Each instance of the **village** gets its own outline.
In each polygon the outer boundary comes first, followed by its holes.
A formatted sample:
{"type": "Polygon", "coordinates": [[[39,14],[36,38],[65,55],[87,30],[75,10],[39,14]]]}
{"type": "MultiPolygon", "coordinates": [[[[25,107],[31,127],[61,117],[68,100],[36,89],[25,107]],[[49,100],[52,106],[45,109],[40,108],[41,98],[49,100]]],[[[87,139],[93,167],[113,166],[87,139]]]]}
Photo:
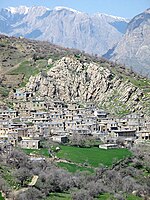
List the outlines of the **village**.
{"type": "Polygon", "coordinates": [[[67,143],[70,137],[78,135],[86,137],[87,136],[92,136],[96,141],[101,141],[99,147],[104,149],[113,148],[118,148],[118,143],[117,141],[121,140],[122,144],[127,147],[130,147],[136,143],[143,142],[150,139],[150,119],[141,114],[142,115],[134,113],[124,116],[126,117],[120,118],[113,117],[108,113],[103,110],[99,110],[93,103],[86,103],[86,105],[80,105],[74,102],[67,104],[62,101],[49,101],[39,98],[35,98],[33,94],[29,92],[22,91],[16,90],[13,95],[13,109],[0,109],[0,145],[4,147],[11,146],[15,147],[20,146],[21,148],[38,149],[40,145],[40,140],[51,140],[54,142],[63,143],[67,143]]]}

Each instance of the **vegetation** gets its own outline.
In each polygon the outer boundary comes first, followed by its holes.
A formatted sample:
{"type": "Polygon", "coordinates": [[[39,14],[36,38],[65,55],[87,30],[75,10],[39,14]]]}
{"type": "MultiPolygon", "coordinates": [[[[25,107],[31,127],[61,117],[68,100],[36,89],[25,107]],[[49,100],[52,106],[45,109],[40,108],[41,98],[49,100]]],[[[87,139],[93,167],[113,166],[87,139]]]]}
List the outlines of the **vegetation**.
{"type": "MultiPolygon", "coordinates": [[[[56,163],[49,162],[49,159],[46,159],[39,162],[37,161],[31,161],[27,155],[20,151],[16,150],[12,150],[9,154],[1,149],[0,160],[0,165],[1,169],[0,176],[0,191],[3,191],[10,199],[14,199],[13,193],[14,189],[11,185],[11,182],[8,181],[7,172],[9,172],[9,177],[16,182],[19,186],[19,188],[26,187],[26,190],[19,190],[16,194],[15,200],[39,200],[59,199],[88,200],[96,200],[100,199],[105,200],[109,199],[116,200],[122,199],[127,200],[140,200],[143,198],[147,199],[150,195],[149,190],[149,175],[150,171],[149,152],[149,146],[144,145],[135,147],[132,149],[134,156],[128,157],[121,161],[116,163],[109,167],[102,165],[96,168],[94,173],[86,173],[82,170],[74,171],[74,173],[71,173],[63,169],[56,165],[56,163]],[[39,176],[36,184],[31,187],[27,185],[29,181],[34,175],[39,176]]],[[[84,148],[64,146],[60,146],[62,150],[59,152],[67,150],[67,152],[72,151],[71,152],[79,153],[77,150],[78,149],[85,155],[90,155],[87,150],[91,150],[92,153],[97,155],[96,159],[99,157],[95,150],[97,148],[84,148]]],[[[57,164],[72,170],[75,170],[75,166],[70,163],[57,163],[57,164]]],[[[81,153],[78,157],[80,162],[76,161],[76,165],[80,165],[83,159],[81,153]]],[[[105,157],[110,156],[107,150],[105,151],[100,151],[100,158],[102,153],[105,154],[105,157]]],[[[86,169],[91,167],[85,166],[86,169]]],[[[113,156],[115,154],[110,154],[113,156]]],[[[77,157],[71,156],[73,158],[77,157]]]]}
{"type": "Polygon", "coordinates": [[[13,70],[8,73],[12,75],[17,75],[22,74],[24,75],[23,82],[22,81],[21,86],[24,86],[28,81],[32,74],[33,76],[39,73],[40,72],[40,68],[35,67],[37,66],[32,66],[32,62],[31,64],[29,61],[25,61],[21,63],[18,68],[13,70]]]}
{"type": "Polygon", "coordinates": [[[92,173],[94,172],[94,169],[92,168],[85,167],[77,165],[78,164],[73,164],[61,162],[58,162],[57,165],[58,166],[67,170],[70,172],[74,173],[80,171],[86,171],[92,173]]]}
{"type": "Polygon", "coordinates": [[[44,200],[52,200],[50,199],[57,200],[71,200],[71,195],[67,193],[52,193],[48,196],[50,197],[48,197],[44,200]]]}
{"type": "Polygon", "coordinates": [[[43,148],[41,149],[23,149],[24,152],[29,155],[32,154],[39,155],[40,156],[49,157],[50,156],[48,150],[48,149],[43,148]]]}
{"type": "Polygon", "coordinates": [[[61,144],[61,150],[56,154],[58,158],[66,159],[75,163],[80,163],[84,165],[96,167],[100,166],[101,164],[107,166],[111,166],[115,160],[116,161],[117,161],[124,158],[128,156],[131,156],[131,152],[129,150],[125,149],[117,149],[103,150],[95,147],[91,148],[83,148],[68,146],[62,146],[61,144]]]}
{"type": "MultiPolygon", "coordinates": [[[[143,111],[150,115],[150,109],[146,109],[150,107],[149,99],[150,87],[150,83],[149,79],[143,77],[132,72],[132,69],[126,69],[125,66],[119,65],[115,63],[106,60],[97,56],[92,56],[83,52],[78,51],[78,50],[59,47],[56,45],[49,44],[48,42],[43,42],[37,41],[27,40],[23,38],[19,38],[3,36],[1,34],[0,41],[0,46],[1,50],[0,54],[2,65],[0,73],[4,75],[1,81],[0,86],[0,93],[2,98],[8,97],[9,92],[11,87],[24,87],[28,81],[31,75],[34,76],[40,72],[45,73],[54,66],[54,62],[61,58],[65,56],[73,56],[77,59],[82,63],[84,62],[88,63],[93,62],[97,63],[100,66],[107,69],[108,68],[112,73],[111,77],[109,77],[111,82],[115,77],[123,82],[129,82],[133,84],[136,88],[140,88],[142,92],[145,96],[146,100],[142,98],[138,100],[141,101],[141,105],[144,105],[145,110],[143,111]],[[13,81],[7,83],[6,78],[7,74],[10,79],[12,75],[14,80],[14,75],[21,75],[20,78],[13,81]],[[52,59],[52,64],[48,64],[48,59],[52,59]]],[[[131,109],[132,109],[130,105],[125,105],[119,98],[115,92],[110,99],[108,98],[105,102],[101,103],[101,108],[109,108],[109,113],[112,109],[112,113],[121,116],[128,114],[131,109]],[[116,98],[114,95],[116,94],[116,98]]]]}
{"type": "Polygon", "coordinates": [[[11,172],[10,168],[6,166],[2,165],[0,165],[0,174],[2,174],[2,176],[8,185],[9,185],[13,188],[19,188],[20,186],[14,178],[12,173],[11,172]]]}
{"type": "Polygon", "coordinates": [[[0,86],[0,93],[1,97],[6,97],[4,98],[8,97],[10,90],[8,88],[0,86]]]}
{"type": "Polygon", "coordinates": [[[4,200],[4,197],[3,199],[2,195],[0,191],[0,200],[4,200]]]}
{"type": "MultiPolygon", "coordinates": [[[[99,195],[98,199],[103,200],[111,200],[109,199],[114,200],[118,200],[119,196],[118,195],[116,199],[112,194],[106,193],[104,194],[99,195]]],[[[129,195],[126,197],[125,198],[126,195],[123,195],[123,199],[126,200],[141,200],[143,199],[139,197],[134,195],[129,195]]]]}

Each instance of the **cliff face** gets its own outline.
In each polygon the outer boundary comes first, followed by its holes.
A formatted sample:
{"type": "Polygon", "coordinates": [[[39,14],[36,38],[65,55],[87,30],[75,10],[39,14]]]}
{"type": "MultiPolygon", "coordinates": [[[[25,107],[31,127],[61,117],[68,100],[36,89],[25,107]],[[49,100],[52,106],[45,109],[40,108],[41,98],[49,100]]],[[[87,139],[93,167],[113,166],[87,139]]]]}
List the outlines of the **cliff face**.
{"type": "Polygon", "coordinates": [[[26,86],[26,90],[34,92],[38,95],[42,97],[47,97],[51,99],[53,98],[63,100],[66,102],[73,100],[76,100],[80,102],[90,101],[98,103],[98,105],[106,108],[109,112],[120,114],[124,114],[134,110],[139,111],[146,112],[147,108],[143,104],[145,96],[141,90],[128,81],[124,81],[117,76],[117,75],[112,73],[108,67],[109,63],[98,64],[94,62],[82,62],[76,58],[72,57],[63,57],[63,58],[54,63],[54,67],[47,72],[41,73],[37,76],[33,77],[34,76],[30,77],[29,82],[26,86]]]}
{"type": "Polygon", "coordinates": [[[26,38],[48,41],[52,43],[60,45],[66,47],[79,49],[89,53],[97,54],[101,55],[105,53],[117,43],[125,32],[128,22],[126,19],[119,17],[112,16],[104,14],[98,14],[90,15],[68,8],[62,7],[58,7],[51,9],[44,7],[39,6],[35,7],[26,7],[22,6],[20,7],[4,9],[0,10],[0,32],[6,34],[16,36],[22,36],[26,38]]]}
{"type": "Polygon", "coordinates": [[[138,15],[134,18],[132,19],[128,25],[127,32],[118,44],[116,48],[115,47],[112,53],[111,51],[111,55],[104,55],[107,57],[111,58],[111,60],[116,61],[120,63],[125,64],[130,67],[136,72],[141,73],[150,77],[150,58],[149,60],[150,54],[150,9],[149,9],[144,12],[138,15]]]}

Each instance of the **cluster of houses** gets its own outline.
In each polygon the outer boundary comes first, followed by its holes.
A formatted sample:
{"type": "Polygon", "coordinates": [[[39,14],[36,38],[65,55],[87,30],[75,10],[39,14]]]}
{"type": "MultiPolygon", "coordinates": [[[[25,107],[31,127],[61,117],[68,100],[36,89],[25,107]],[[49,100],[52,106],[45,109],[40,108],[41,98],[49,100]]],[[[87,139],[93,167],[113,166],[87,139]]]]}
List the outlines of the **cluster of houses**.
{"type": "Polygon", "coordinates": [[[46,99],[35,98],[33,94],[29,92],[22,92],[18,90],[14,92],[13,101],[13,109],[0,109],[0,146],[8,146],[6,145],[20,146],[21,148],[25,148],[38,149],[40,144],[41,140],[46,139],[44,140],[50,139],[55,142],[64,143],[68,142],[68,138],[74,135],[78,135],[89,136],[96,138],[95,139],[103,141],[104,145],[100,145],[100,148],[116,148],[116,142],[119,138],[127,144],[131,144],[147,140],[150,140],[150,118],[146,117],[142,115],[133,113],[123,118],[118,118],[110,116],[106,111],[100,110],[92,103],[86,103],[86,105],[80,105],[76,102],[72,102],[67,104],[62,101],[50,101],[46,99]]]}

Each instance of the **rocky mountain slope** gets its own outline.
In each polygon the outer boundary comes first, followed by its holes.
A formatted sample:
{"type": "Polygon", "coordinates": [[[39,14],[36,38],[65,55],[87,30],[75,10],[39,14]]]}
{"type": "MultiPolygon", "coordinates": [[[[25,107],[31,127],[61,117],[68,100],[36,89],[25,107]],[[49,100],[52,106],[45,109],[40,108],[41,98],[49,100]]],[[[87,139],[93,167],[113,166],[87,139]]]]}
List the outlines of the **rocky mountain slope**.
{"type": "Polygon", "coordinates": [[[150,81],[135,74],[121,66],[97,57],[94,57],[76,50],[71,50],[52,45],[46,42],[40,42],[23,39],[19,39],[12,37],[0,36],[0,51],[1,55],[0,60],[1,65],[0,88],[0,92],[3,102],[7,103],[11,102],[11,91],[15,88],[21,87],[25,91],[32,91],[35,97],[41,97],[49,100],[54,99],[64,100],[65,102],[76,101],[83,105],[86,102],[94,102],[99,105],[100,108],[103,108],[114,114],[123,115],[127,113],[136,111],[137,112],[150,114],[150,81]],[[9,97],[7,96],[9,91],[9,97]]]}
{"type": "Polygon", "coordinates": [[[69,8],[62,7],[58,7],[51,9],[44,7],[26,7],[23,6],[15,8],[11,7],[12,8],[2,9],[0,12],[0,32],[6,34],[16,36],[23,36],[26,38],[41,40],[45,40],[50,42],[56,44],[67,47],[79,49],[89,53],[103,55],[118,42],[122,37],[126,30],[127,25],[129,21],[126,19],[119,17],[112,16],[104,14],[98,13],[91,16],[85,13],[80,12],[69,8]]]}
{"type": "Polygon", "coordinates": [[[109,58],[114,61],[127,65],[128,67],[132,67],[133,70],[141,74],[142,74],[146,75],[150,77],[150,26],[150,9],[147,9],[146,11],[138,15],[132,19],[128,25],[127,32],[118,44],[113,50],[108,52],[105,56],[105,57],[109,58]]]}
{"type": "Polygon", "coordinates": [[[45,97],[58,99],[67,102],[74,101],[78,101],[82,103],[87,102],[96,102],[100,107],[105,108],[110,112],[121,114],[125,114],[131,111],[133,112],[137,111],[144,112],[148,111],[144,104],[146,105],[144,93],[139,88],[135,86],[128,80],[122,80],[118,75],[113,73],[109,67],[108,63],[99,64],[101,63],[89,62],[91,63],[83,62],[73,57],[64,57],[53,64],[53,68],[48,71],[44,74],[40,73],[39,75],[34,77],[30,77],[29,82],[26,86],[25,90],[30,91],[36,93],[41,97],[45,97]]]}

